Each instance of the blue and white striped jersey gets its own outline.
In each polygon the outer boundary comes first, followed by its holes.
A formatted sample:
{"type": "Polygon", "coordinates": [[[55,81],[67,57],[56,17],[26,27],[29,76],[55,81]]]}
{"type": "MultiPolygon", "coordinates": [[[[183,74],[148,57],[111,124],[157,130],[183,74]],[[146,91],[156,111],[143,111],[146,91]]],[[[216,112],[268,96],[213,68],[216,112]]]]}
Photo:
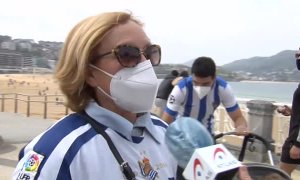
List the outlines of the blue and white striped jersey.
{"type": "MultiPolygon", "coordinates": [[[[35,138],[20,152],[21,159],[17,165],[13,175],[13,179],[21,179],[25,180],[38,179],[57,179],[66,180],[70,179],[77,180],[118,180],[125,179],[119,165],[102,135],[98,134],[79,114],[75,113],[63,118],[46,131],[35,138]]],[[[167,126],[163,121],[154,116],[152,116],[148,113],[141,115],[134,124],[120,116],[99,106],[95,102],[91,102],[85,110],[87,114],[98,122],[105,130],[112,140],[114,144],[124,160],[128,162],[132,169],[138,179],[161,179],[172,180],[176,178],[177,163],[164,142],[165,133],[167,126]]]]}
{"type": "Polygon", "coordinates": [[[198,120],[204,124],[211,133],[213,133],[214,123],[213,114],[216,108],[222,103],[225,108],[226,108],[227,112],[232,112],[238,109],[239,107],[230,86],[226,81],[221,78],[217,76],[214,84],[209,93],[201,99],[197,96],[197,93],[193,90],[193,86],[192,77],[190,76],[181,80],[178,85],[174,87],[168,99],[167,106],[165,110],[167,113],[174,117],[178,116],[192,117],[198,120]]]}

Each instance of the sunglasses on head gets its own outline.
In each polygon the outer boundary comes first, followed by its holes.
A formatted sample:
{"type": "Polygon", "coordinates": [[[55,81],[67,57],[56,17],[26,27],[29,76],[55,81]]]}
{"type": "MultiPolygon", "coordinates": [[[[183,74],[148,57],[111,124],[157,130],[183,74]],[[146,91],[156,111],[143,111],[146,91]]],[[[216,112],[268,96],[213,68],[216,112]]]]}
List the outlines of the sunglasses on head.
{"type": "Polygon", "coordinates": [[[138,48],[133,46],[127,45],[120,45],[113,49],[109,52],[99,55],[97,55],[95,59],[98,59],[110,54],[114,54],[117,58],[119,63],[124,67],[133,67],[137,65],[141,60],[142,58],[142,53],[148,61],[149,59],[154,67],[160,64],[161,56],[161,49],[159,45],[151,45],[146,48],[142,51],[138,48]]]}

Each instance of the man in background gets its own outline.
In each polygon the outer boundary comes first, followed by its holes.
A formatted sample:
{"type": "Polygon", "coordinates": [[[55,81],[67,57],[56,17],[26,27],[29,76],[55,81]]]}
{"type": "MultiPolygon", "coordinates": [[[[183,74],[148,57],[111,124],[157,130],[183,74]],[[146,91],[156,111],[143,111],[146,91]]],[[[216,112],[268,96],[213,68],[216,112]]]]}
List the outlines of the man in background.
{"type": "Polygon", "coordinates": [[[174,87],[169,97],[166,108],[163,114],[162,119],[168,123],[172,123],[178,115],[188,117],[192,117],[198,120],[203,123],[211,134],[214,134],[214,121],[213,114],[216,108],[222,103],[226,109],[230,117],[233,121],[236,129],[237,135],[244,135],[248,133],[246,120],[243,116],[229,84],[221,78],[216,76],[216,66],[214,62],[211,58],[207,57],[199,57],[193,63],[191,71],[192,75],[180,81],[179,84],[174,87]],[[184,109],[181,113],[180,109],[184,109]]]}
{"type": "MultiPolygon", "coordinates": [[[[286,116],[287,116],[291,115],[290,120],[289,134],[283,145],[282,150],[281,157],[280,168],[286,172],[291,176],[291,174],[300,163],[300,128],[299,130],[300,124],[300,84],[299,84],[295,91],[293,97],[292,106],[291,110],[288,106],[284,106],[278,109],[277,111],[282,114],[286,116]]],[[[300,47],[299,50],[295,55],[296,59],[296,65],[298,70],[300,71],[300,47]]]]}

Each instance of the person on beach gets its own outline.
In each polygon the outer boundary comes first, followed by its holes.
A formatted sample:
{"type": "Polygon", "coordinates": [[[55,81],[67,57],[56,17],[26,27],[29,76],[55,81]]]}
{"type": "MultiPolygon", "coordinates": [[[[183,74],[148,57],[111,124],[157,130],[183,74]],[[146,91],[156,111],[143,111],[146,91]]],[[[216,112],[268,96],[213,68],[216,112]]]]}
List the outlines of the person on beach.
{"type": "Polygon", "coordinates": [[[156,96],[158,81],[152,66],[159,65],[161,58],[161,49],[159,45],[153,44],[145,33],[141,22],[130,13],[122,12],[108,12],[87,18],[78,23],[70,32],[66,40],[57,65],[55,75],[60,88],[67,100],[66,106],[75,112],[61,119],[49,129],[32,140],[20,153],[20,159],[13,174],[13,179],[75,179],[82,180],[103,179],[107,180],[134,179],[170,179],[175,179],[177,167],[177,163],[170,153],[164,141],[165,133],[168,126],[164,121],[150,114],[156,96]]]}
{"type": "Polygon", "coordinates": [[[174,69],[168,74],[165,77],[160,84],[158,90],[155,102],[155,106],[157,107],[157,111],[156,116],[157,114],[160,118],[166,106],[168,97],[172,90],[174,86],[172,85],[172,81],[176,78],[178,77],[179,73],[178,71],[174,69]]]}
{"type": "Polygon", "coordinates": [[[166,108],[162,116],[162,119],[169,124],[173,122],[178,115],[188,117],[192,117],[198,120],[204,124],[211,134],[214,134],[214,123],[213,114],[216,108],[222,103],[226,109],[231,119],[233,120],[235,129],[237,135],[246,135],[248,132],[247,123],[240,109],[235,97],[229,84],[224,80],[220,77],[216,76],[216,66],[213,60],[209,57],[198,57],[193,63],[191,71],[192,75],[179,82],[179,84],[174,87],[169,97],[166,108]],[[181,113],[181,107],[183,110],[181,113]]]}
{"type": "MultiPolygon", "coordinates": [[[[292,107],[291,108],[287,106],[280,107],[276,110],[280,113],[286,116],[291,116],[290,119],[289,134],[282,147],[281,160],[280,165],[279,163],[280,168],[286,172],[290,175],[292,174],[292,173],[300,163],[300,84],[298,84],[298,86],[295,91],[293,97],[292,103],[292,107]]],[[[299,71],[300,71],[300,47],[299,50],[295,55],[296,59],[296,66],[299,71]]]]}

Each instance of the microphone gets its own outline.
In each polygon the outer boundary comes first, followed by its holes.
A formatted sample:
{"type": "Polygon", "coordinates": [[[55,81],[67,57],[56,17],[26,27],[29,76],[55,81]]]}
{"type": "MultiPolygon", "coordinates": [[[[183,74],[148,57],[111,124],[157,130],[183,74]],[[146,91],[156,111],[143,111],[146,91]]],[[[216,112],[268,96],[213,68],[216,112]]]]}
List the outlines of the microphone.
{"type": "Polygon", "coordinates": [[[165,141],[171,153],[175,158],[178,162],[179,167],[184,169],[183,175],[185,179],[208,179],[206,180],[220,179],[224,180],[227,179],[231,179],[236,173],[241,164],[226,148],[226,147],[221,144],[214,145],[214,140],[211,135],[205,127],[197,120],[190,117],[180,117],[170,124],[166,132],[165,141]]]}

